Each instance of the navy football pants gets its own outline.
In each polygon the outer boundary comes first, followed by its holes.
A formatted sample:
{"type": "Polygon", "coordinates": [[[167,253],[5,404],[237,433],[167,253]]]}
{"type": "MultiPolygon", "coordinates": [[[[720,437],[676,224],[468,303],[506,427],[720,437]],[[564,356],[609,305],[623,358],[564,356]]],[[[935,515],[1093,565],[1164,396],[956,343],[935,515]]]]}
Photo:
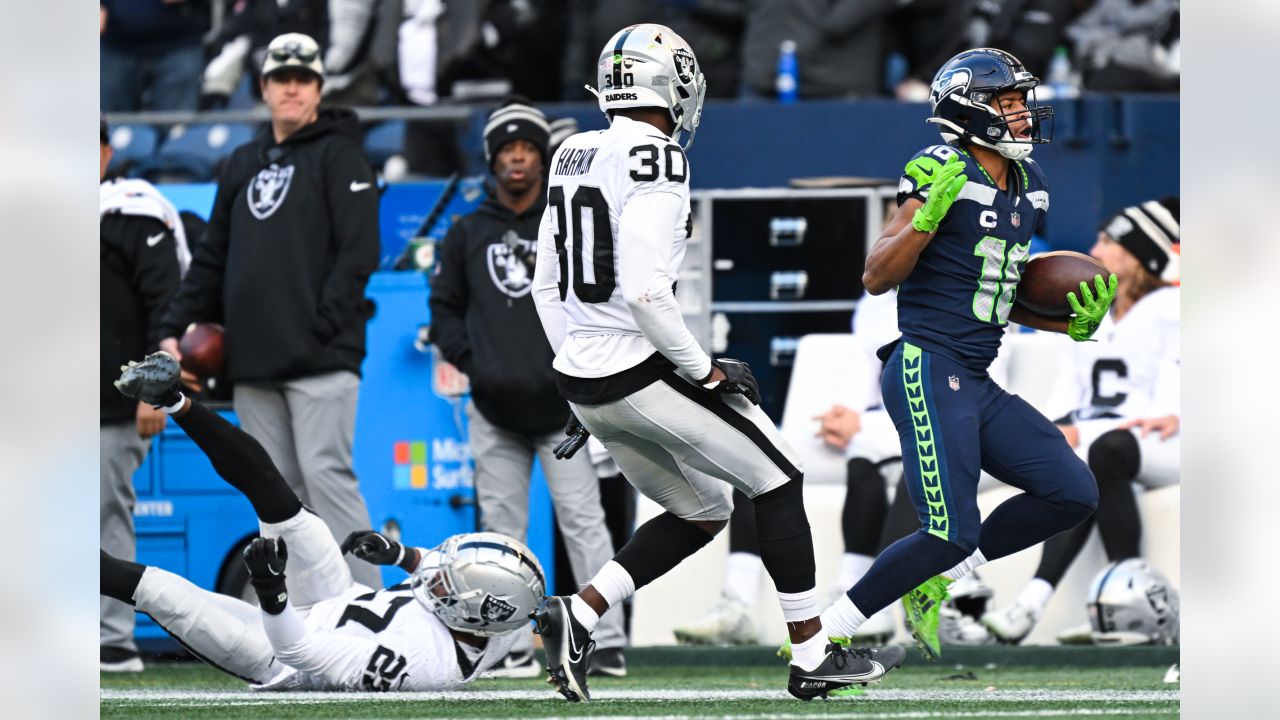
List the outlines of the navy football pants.
{"type": "Polygon", "coordinates": [[[918,513],[924,532],[954,544],[968,554],[978,547],[982,524],[976,498],[981,469],[1001,481],[1054,504],[1073,503],[1096,508],[1098,494],[1095,480],[1086,463],[1073,452],[1059,429],[1023,399],[1004,390],[983,371],[972,370],[951,359],[923,349],[904,340],[900,341],[885,364],[881,380],[885,406],[897,428],[902,446],[904,471],[908,491],[918,513]]]}
{"type": "Polygon", "coordinates": [[[969,369],[957,362],[902,340],[897,343],[886,361],[881,380],[884,404],[898,431],[901,442],[905,485],[921,522],[921,529],[889,546],[847,596],[868,617],[929,578],[950,569],[980,548],[989,561],[1025,549],[1072,527],[1089,516],[1097,505],[1098,491],[1090,468],[1075,455],[1056,426],[1022,399],[1001,389],[985,372],[969,369]],[[1025,492],[1001,503],[983,523],[977,505],[977,488],[983,468],[996,478],[1025,492]]]}

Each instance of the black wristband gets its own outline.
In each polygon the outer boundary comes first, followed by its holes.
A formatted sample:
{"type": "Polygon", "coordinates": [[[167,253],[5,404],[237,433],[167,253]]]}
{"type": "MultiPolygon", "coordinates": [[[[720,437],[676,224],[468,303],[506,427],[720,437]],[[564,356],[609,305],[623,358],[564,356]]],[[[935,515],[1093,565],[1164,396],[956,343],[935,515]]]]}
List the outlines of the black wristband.
{"type": "Polygon", "coordinates": [[[279,615],[287,604],[288,598],[284,574],[274,577],[262,579],[251,577],[250,581],[253,586],[258,597],[261,608],[270,615],[279,615]]]}
{"type": "Polygon", "coordinates": [[[696,382],[700,385],[705,385],[710,382],[713,376],[716,369],[716,366],[712,360],[711,364],[711,368],[708,374],[703,378],[696,382]]]}

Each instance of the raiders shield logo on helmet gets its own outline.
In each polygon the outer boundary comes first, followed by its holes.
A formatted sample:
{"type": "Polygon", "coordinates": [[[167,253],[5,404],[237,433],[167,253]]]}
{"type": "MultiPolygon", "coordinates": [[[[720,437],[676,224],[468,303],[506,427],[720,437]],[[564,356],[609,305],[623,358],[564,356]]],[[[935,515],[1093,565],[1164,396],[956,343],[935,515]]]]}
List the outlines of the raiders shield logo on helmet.
{"type": "Polygon", "coordinates": [[[675,65],[678,77],[683,84],[687,84],[693,81],[693,71],[695,60],[691,52],[683,48],[676,48],[672,51],[674,57],[675,65]]]}
{"type": "Polygon", "coordinates": [[[288,192],[294,172],[294,166],[290,165],[282,168],[272,163],[271,166],[260,171],[248,187],[247,198],[250,210],[255,217],[260,220],[268,218],[280,207],[288,192]]]}
{"type": "Polygon", "coordinates": [[[480,611],[482,616],[486,621],[493,622],[504,622],[510,619],[515,613],[517,608],[513,605],[503,600],[492,595],[488,595],[484,600],[481,606],[480,611]]]}

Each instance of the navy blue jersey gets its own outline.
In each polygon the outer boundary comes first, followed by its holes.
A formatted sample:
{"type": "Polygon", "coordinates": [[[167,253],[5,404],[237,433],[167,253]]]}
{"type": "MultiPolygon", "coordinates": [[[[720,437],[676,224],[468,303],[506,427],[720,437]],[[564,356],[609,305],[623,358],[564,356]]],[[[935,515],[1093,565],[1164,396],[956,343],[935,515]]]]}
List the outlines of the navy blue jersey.
{"type": "Polygon", "coordinates": [[[1012,162],[1005,190],[998,189],[971,154],[953,146],[935,145],[918,152],[908,163],[900,182],[897,200],[899,206],[909,198],[925,201],[935,172],[951,157],[958,154],[965,165],[966,183],[909,276],[898,286],[898,327],[906,339],[923,348],[954,359],[973,369],[985,369],[995,358],[1029,251],[1032,234],[1042,226],[1049,204],[1048,187],[1041,168],[1033,161],[1012,162]]]}

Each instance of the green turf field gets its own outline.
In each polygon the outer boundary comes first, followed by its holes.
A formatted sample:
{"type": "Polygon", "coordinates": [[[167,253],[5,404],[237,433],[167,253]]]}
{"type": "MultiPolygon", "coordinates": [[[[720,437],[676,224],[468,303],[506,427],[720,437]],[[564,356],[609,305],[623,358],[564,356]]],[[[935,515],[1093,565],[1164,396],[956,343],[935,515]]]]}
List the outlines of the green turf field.
{"type": "Polygon", "coordinates": [[[688,717],[785,720],[802,717],[911,719],[920,718],[1047,718],[1089,716],[1136,718],[1175,718],[1179,711],[1179,685],[1162,682],[1166,671],[1177,658],[1176,648],[947,648],[943,663],[927,664],[913,649],[906,664],[860,696],[802,703],[785,694],[786,671],[767,648],[642,648],[629,651],[630,675],[623,679],[592,679],[592,703],[568,704],[541,680],[482,681],[449,693],[377,694],[351,693],[250,693],[242,683],[196,662],[151,663],[142,675],[102,675],[101,718],[429,718],[688,717]]]}

